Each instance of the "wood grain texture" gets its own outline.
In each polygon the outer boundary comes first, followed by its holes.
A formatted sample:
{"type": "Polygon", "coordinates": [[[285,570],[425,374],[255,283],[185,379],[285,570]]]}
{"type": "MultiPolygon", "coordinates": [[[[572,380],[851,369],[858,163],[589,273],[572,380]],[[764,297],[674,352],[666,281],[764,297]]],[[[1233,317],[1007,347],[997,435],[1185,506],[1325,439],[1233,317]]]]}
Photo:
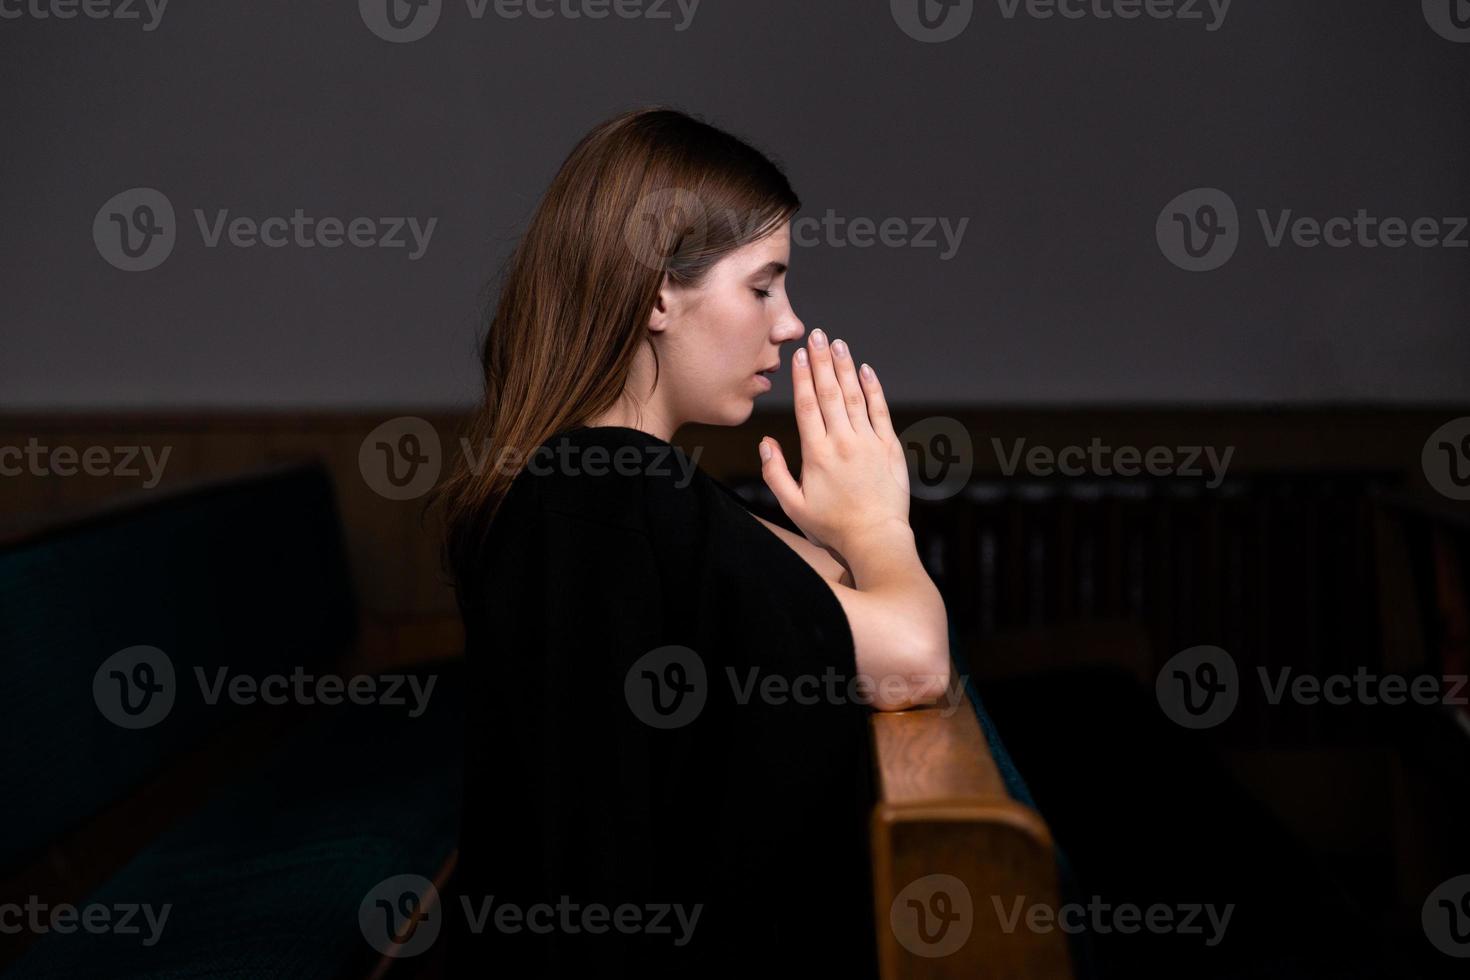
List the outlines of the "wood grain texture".
{"type": "Polygon", "coordinates": [[[1064,980],[1073,976],[1064,933],[1033,931],[1012,919],[1013,909],[1040,904],[1055,910],[1059,903],[1054,844],[1040,815],[1009,797],[975,714],[964,700],[953,709],[938,707],[895,713],[874,713],[871,723],[880,798],[872,818],[872,852],[880,974],[883,980],[914,978],[1014,978],[1018,980],[1064,980]],[[959,916],[947,926],[921,916],[936,910],[959,916]]]}

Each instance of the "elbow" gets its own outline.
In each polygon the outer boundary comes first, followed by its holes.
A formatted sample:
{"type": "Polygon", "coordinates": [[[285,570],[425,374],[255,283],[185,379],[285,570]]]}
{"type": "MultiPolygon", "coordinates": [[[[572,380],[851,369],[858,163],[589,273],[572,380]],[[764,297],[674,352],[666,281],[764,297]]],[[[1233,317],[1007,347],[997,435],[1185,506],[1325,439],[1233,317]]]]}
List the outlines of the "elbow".
{"type": "Polygon", "coordinates": [[[901,663],[894,665],[896,669],[881,678],[874,688],[872,706],[877,711],[898,711],[935,704],[946,699],[951,686],[954,681],[946,636],[945,641],[906,651],[901,663]]]}

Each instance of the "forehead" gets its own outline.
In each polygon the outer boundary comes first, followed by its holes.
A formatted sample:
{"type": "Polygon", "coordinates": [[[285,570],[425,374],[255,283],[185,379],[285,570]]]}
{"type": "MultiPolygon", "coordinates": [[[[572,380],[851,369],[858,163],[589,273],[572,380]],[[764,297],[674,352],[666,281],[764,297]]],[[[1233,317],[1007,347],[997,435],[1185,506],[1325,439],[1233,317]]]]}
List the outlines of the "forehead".
{"type": "Polygon", "coordinates": [[[789,222],[784,222],[765,237],[748,243],[728,255],[724,262],[733,274],[742,275],[765,271],[769,263],[778,262],[784,265],[789,264],[791,239],[789,222]]]}

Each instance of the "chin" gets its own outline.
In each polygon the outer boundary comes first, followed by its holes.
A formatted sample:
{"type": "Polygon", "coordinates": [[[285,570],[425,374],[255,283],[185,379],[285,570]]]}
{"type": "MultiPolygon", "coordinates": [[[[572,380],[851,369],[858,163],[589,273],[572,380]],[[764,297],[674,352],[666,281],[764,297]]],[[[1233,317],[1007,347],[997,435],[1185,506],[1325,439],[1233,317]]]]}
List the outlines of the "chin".
{"type": "Polygon", "coordinates": [[[731,427],[740,426],[751,418],[756,400],[750,396],[733,398],[718,405],[712,405],[695,420],[698,424],[704,424],[731,427]]]}

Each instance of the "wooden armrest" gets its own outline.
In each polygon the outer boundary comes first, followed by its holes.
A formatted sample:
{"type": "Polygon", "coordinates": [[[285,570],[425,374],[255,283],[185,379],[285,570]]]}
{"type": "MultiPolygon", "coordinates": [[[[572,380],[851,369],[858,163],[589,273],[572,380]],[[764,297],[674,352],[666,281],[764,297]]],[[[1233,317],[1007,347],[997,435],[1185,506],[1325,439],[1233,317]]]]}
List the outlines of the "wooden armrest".
{"type": "Polygon", "coordinates": [[[871,716],[879,792],[871,827],[880,975],[883,979],[996,977],[1065,980],[1072,975],[1065,934],[1055,927],[1045,932],[1028,929],[1026,911],[1039,904],[1055,912],[1059,904],[1054,844],[1040,814],[1010,798],[967,698],[953,704],[871,716]]]}

